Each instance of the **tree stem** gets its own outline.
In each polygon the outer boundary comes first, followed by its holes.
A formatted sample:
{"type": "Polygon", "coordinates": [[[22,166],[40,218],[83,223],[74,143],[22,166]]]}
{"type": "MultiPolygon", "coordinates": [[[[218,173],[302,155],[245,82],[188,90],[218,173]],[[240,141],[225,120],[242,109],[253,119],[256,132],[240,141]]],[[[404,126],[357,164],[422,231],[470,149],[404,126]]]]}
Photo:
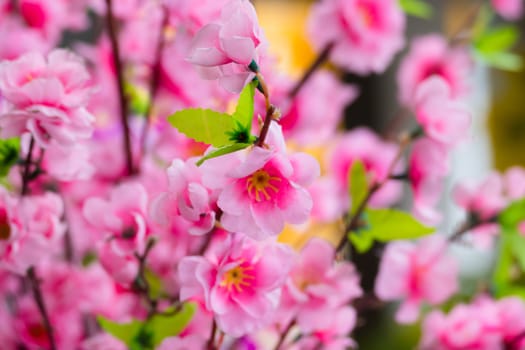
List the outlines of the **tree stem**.
{"type": "Polygon", "coordinates": [[[34,298],[37,304],[38,308],[43,320],[51,350],[55,350],[57,349],[54,336],[54,330],[50,321],[40,288],[40,283],[36,275],[34,267],[30,267],[27,272],[27,277],[30,283],[33,293],[34,298]]]}
{"type": "Polygon", "coordinates": [[[33,150],[34,150],[35,141],[33,136],[31,136],[29,148],[28,152],[26,156],[24,167],[22,174],[22,184],[21,195],[24,196],[28,194],[29,187],[28,187],[31,180],[30,177],[30,169],[31,167],[33,150]]]}

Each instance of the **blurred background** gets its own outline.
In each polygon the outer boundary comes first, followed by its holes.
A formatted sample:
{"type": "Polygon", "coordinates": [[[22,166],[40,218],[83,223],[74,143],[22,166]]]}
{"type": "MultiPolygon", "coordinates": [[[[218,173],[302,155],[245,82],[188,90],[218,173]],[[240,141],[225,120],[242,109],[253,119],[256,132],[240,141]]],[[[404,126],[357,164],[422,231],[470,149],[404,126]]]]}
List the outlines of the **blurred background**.
{"type": "MultiPolygon", "coordinates": [[[[464,216],[450,200],[451,188],[460,180],[471,179],[475,181],[484,178],[491,169],[502,171],[513,165],[525,165],[525,72],[512,72],[497,70],[478,64],[472,78],[472,93],[467,102],[473,117],[470,140],[459,147],[453,156],[452,173],[449,178],[442,206],[446,217],[440,229],[449,233],[462,221],[464,216]]],[[[306,32],[306,22],[312,1],[306,0],[254,0],[260,20],[270,43],[270,51],[278,58],[280,67],[291,75],[299,77],[317,55],[309,44],[306,32]]],[[[360,125],[366,125],[379,132],[384,132],[398,107],[395,74],[400,60],[406,51],[407,46],[384,74],[362,77],[338,72],[343,80],[357,85],[360,89],[360,97],[346,111],[344,127],[349,128],[360,125]]],[[[354,337],[362,349],[414,349],[419,339],[418,326],[399,326],[393,322],[393,308],[387,310],[368,308],[359,321],[354,337]]],[[[429,0],[434,10],[432,18],[426,19],[408,17],[406,34],[408,39],[421,35],[436,32],[445,34],[455,33],[479,5],[479,1],[463,0],[429,0]]],[[[482,289],[492,272],[494,252],[478,250],[472,247],[458,244],[453,247],[453,253],[461,262],[462,292],[466,298],[477,290],[482,289]]],[[[362,274],[362,284],[365,290],[372,291],[377,269],[378,257],[382,248],[378,246],[365,255],[356,256],[354,260],[362,274]]],[[[523,57],[524,51],[525,23],[523,19],[517,24],[521,34],[520,44],[514,49],[523,57]]],[[[334,67],[327,65],[326,68],[336,71],[334,67]]]]}

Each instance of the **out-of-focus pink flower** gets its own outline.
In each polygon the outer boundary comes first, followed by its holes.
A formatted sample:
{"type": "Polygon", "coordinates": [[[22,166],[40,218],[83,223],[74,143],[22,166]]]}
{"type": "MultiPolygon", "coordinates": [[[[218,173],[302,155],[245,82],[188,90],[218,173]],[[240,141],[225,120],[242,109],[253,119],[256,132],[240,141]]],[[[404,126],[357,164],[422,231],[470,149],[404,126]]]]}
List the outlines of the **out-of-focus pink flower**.
{"type": "Polygon", "coordinates": [[[220,15],[221,11],[230,0],[202,0],[197,2],[190,0],[163,0],[165,5],[169,10],[170,18],[170,24],[175,27],[181,26],[193,33],[205,25],[216,20],[220,15]]]}
{"type": "Polygon", "coordinates": [[[430,77],[435,75],[442,78],[449,85],[450,93],[452,98],[458,98],[464,96],[468,91],[467,83],[469,74],[473,65],[472,59],[467,49],[463,47],[450,47],[446,39],[438,34],[431,34],[419,37],[413,40],[410,51],[403,60],[398,71],[397,80],[400,92],[399,98],[402,103],[409,106],[413,105],[416,91],[420,83],[430,77]]]}
{"type": "Polygon", "coordinates": [[[388,245],[382,258],[375,286],[375,293],[380,299],[388,301],[402,299],[403,303],[396,315],[396,320],[401,323],[411,323],[417,320],[421,303],[426,302],[432,305],[436,305],[443,302],[451,296],[458,288],[457,281],[458,268],[455,260],[446,254],[447,242],[444,236],[438,234],[422,239],[419,243],[403,242],[395,242],[388,245]]]}
{"type": "Polygon", "coordinates": [[[447,174],[449,170],[448,151],[443,145],[428,138],[424,138],[414,142],[412,150],[409,165],[409,177],[413,192],[414,197],[413,202],[413,212],[419,219],[431,225],[435,225],[441,221],[441,214],[434,208],[441,197],[444,178],[447,174]]]}
{"type": "Polygon", "coordinates": [[[259,52],[265,44],[265,38],[259,25],[254,7],[248,0],[233,0],[223,7],[219,22],[206,25],[195,36],[188,58],[199,70],[203,78],[211,80],[217,79],[226,90],[237,93],[256,75],[248,67],[252,61],[259,62],[259,52]]]}
{"type": "Polygon", "coordinates": [[[37,30],[25,26],[18,20],[12,17],[7,17],[0,20],[0,37],[9,37],[10,39],[4,41],[0,48],[0,59],[4,59],[13,60],[30,51],[45,53],[49,51],[52,44],[45,40],[44,36],[37,30]]]}
{"type": "Polygon", "coordinates": [[[342,306],[332,311],[329,323],[323,328],[318,330],[302,338],[287,349],[292,350],[315,350],[320,348],[330,350],[342,350],[355,347],[356,345],[355,341],[349,337],[349,333],[354,329],[357,321],[357,316],[356,312],[353,308],[346,306],[342,306]]]}
{"type": "Polygon", "coordinates": [[[47,148],[45,155],[45,162],[43,166],[50,176],[62,181],[83,180],[89,179],[94,172],[94,169],[90,162],[90,151],[85,144],[77,143],[68,148],[60,147],[53,143],[47,148]]]}
{"type": "Polygon", "coordinates": [[[504,186],[505,193],[507,198],[512,201],[520,199],[525,197],[525,169],[519,166],[515,166],[508,169],[503,176],[504,186]]]}
{"type": "Polygon", "coordinates": [[[313,76],[294,99],[289,107],[283,110],[283,115],[279,122],[283,128],[284,135],[301,144],[317,144],[325,142],[333,135],[344,113],[344,108],[356,99],[359,91],[354,86],[340,83],[332,74],[324,71],[320,71],[313,76]],[[325,102],[330,100],[330,104],[325,102]]]}
{"type": "Polygon", "coordinates": [[[523,0],[491,0],[492,5],[498,14],[504,18],[508,20],[517,20],[522,16],[523,12],[523,0]]]}
{"type": "Polygon", "coordinates": [[[146,211],[148,203],[148,194],[142,185],[135,183],[124,183],[114,188],[111,192],[108,200],[96,197],[90,198],[85,202],[83,209],[84,216],[91,225],[101,231],[103,236],[108,240],[108,244],[114,249],[116,254],[124,255],[135,252],[142,252],[144,245],[147,232],[146,217],[146,211]]]}
{"type": "Polygon", "coordinates": [[[207,310],[212,311],[220,329],[229,335],[236,337],[259,330],[270,322],[277,307],[281,289],[291,265],[293,254],[288,246],[270,241],[262,242],[256,242],[247,237],[240,235],[230,235],[221,245],[212,250],[207,257],[186,257],[181,260],[178,270],[182,286],[180,293],[181,299],[197,298],[203,300],[207,310]]]}
{"type": "Polygon", "coordinates": [[[47,259],[56,251],[57,245],[65,231],[65,226],[61,219],[64,210],[62,200],[58,195],[49,192],[39,196],[27,196],[16,198],[2,192],[0,215],[0,229],[1,233],[0,254],[0,265],[19,274],[25,274],[28,268],[47,259]]]}
{"type": "MultiPolygon", "coordinates": [[[[348,193],[348,174],[354,162],[358,160],[362,162],[369,177],[369,182],[379,182],[385,180],[388,175],[389,168],[397,153],[398,146],[392,143],[383,141],[373,132],[365,128],[357,128],[346,133],[338,140],[334,149],[331,153],[328,160],[328,166],[330,171],[336,179],[339,190],[339,198],[344,211],[350,206],[350,199],[348,193]]],[[[390,205],[397,201],[401,193],[401,185],[396,181],[387,181],[382,187],[371,199],[370,204],[375,207],[390,205]]],[[[400,163],[396,170],[401,169],[402,165],[400,163]]]]}
{"type": "Polygon", "coordinates": [[[436,76],[432,76],[421,83],[417,86],[415,96],[415,111],[416,119],[421,126],[428,137],[436,141],[447,145],[452,146],[465,139],[471,120],[470,115],[464,106],[456,101],[451,97],[449,85],[441,78],[436,76]]]}
{"type": "Polygon", "coordinates": [[[213,203],[210,191],[202,185],[200,170],[191,160],[186,162],[176,158],[167,171],[169,184],[168,191],[160,194],[152,203],[150,211],[151,217],[158,223],[164,226],[171,225],[178,215],[190,223],[189,233],[195,235],[202,235],[208,233],[214,227],[215,221],[215,212],[212,206],[213,203]]]}
{"type": "Polygon", "coordinates": [[[447,316],[440,311],[434,311],[427,316],[423,324],[423,334],[420,345],[421,350],[454,350],[458,349],[475,350],[512,349],[522,349],[525,344],[524,338],[520,340],[519,335],[525,330],[525,306],[520,299],[513,297],[506,298],[496,301],[484,296],[480,296],[471,304],[458,304],[447,316]]]}
{"type": "Polygon", "coordinates": [[[302,332],[306,334],[321,329],[328,329],[333,321],[334,311],[349,303],[353,299],[360,296],[362,292],[359,283],[359,278],[352,264],[346,262],[334,264],[335,250],[328,242],[314,237],[303,249],[291,270],[284,289],[279,312],[288,313],[288,317],[278,317],[278,321],[283,323],[284,328],[294,317],[302,332]]]}
{"type": "Polygon", "coordinates": [[[128,349],[126,345],[121,341],[106,333],[101,333],[84,340],[81,344],[80,350],[124,350],[128,349]]]}
{"type": "Polygon", "coordinates": [[[3,98],[3,109],[0,115],[0,136],[6,138],[19,136],[26,132],[30,132],[41,147],[47,147],[52,140],[61,145],[67,147],[82,139],[86,139],[91,136],[94,118],[85,108],[91,93],[91,89],[88,84],[89,75],[81,59],[71,52],[60,49],[53,51],[46,57],[39,53],[28,53],[13,61],[5,61],[0,64],[0,92],[3,98]]]}
{"type": "Polygon", "coordinates": [[[404,41],[403,33],[405,26],[405,18],[396,0],[323,0],[314,6],[310,20],[309,29],[314,45],[320,50],[330,44],[334,45],[331,51],[330,56],[333,62],[353,72],[360,74],[367,74],[372,72],[379,73],[383,72],[391,62],[395,54],[403,47],[404,41]]]}

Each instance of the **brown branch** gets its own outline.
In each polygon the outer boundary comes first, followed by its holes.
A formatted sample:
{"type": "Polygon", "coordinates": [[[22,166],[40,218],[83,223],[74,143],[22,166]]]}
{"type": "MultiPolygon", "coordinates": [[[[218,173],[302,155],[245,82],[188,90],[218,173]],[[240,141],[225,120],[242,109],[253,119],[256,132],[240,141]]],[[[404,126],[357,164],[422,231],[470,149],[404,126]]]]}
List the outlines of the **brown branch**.
{"type": "Polygon", "coordinates": [[[274,350],[279,350],[284,343],[285,340],[291,330],[296,323],[295,319],[291,321],[283,331],[280,336],[274,348],[274,350]]]}
{"type": "Polygon", "coordinates": [[[28,186],[31,181],[30,177],[31,169],[32,157],[34,149],[35,141],[33,136],[31,136],[29,148],[25,161],[23,171],[21,175],[22,180],[22,184],[21,195],[24,196],[28,194],[29,187],[28,186]]]}
{"type": "Polygon", "coordinates": [[[263,125],[261,129],[260,133],[255,145],[259,147],[263,147],[267,135],[276,110],[274,106],[270,104],[269,90],[267,85],[264,79],[261,74],[257,71],[256,76],[258,81],[263,95],[264,95],[266,108],[266,114],[263,125]]]}
{"type": "Polygon", "coordinates": [[[320,68],[323,63],[327,60],[335,44],[336,43],[332,42],[327,44],[324,48],[319,54],[315,60],[305,72],[301,79],[299,80],[289,93],[289,97],[292,99],[297,95],[302,88],[311,77],[316,70],[320,68]]]}
{"type": "Polygon", "coordinates": [[[40,314],[41,314],[51,350],[56,350],[57,348],[55,341],[54,334],[54,330],[50,321],[40,288],[40,282],[37,277],[35,271],[34,267],[30,267],[27,272],[27,278],[30,283],[35,301],[37,304],[40,314]]]}
{"type": "Polygon", "coordinates": [[[128,105],[125,93],[123,70],[119,46],[118,44],[115,19],[113,13],[112,4],[112,0],[106,0],[107,11],[106,20],[106,24],[111,44],[113,56],[112,57],[114,66],[116,70],[120,111],[120,117],[123,130],[123,145],[126,162],[126,171],[128,176],[136,173],[133,165],[133,158],[132,154],[130,130],[128,120],[128,105]]]}
{"type": "Polygon", "coordinates": [[[135,255],[139,263],[139,270],[135,281],[134,286],[147,302],[149,307],[148,314],[148,319],[157,313],[158,300],[151,296],[151,289],[148,281],[145,274],[146,272],[146,261],[148,256],[157,241],[151,238],[147,243],[146,247],[143,254],[141,255],[137,253],[135,255]]]}
{"type": "Polygon", "coordinates": [[[215,337],[217,332],[217,325],[215,319],[213,319],[212,328],[210,333],[210,337],[207,343],[207,350],[215,350],[216,348],[214,342],[215,337]]]}
{"type": "Polygon", "coordinates": [[[162,6],[163,14],[163,19],[160,28],[159,36],[155,53],[155,61],[152,70],[152,75],[150,80],[148,89],[149,93],[149,100],[144,114],[145,118],[145,122],[142,129],[140,141],[141,147],[141,154],[143,155],[145,151],[146,143],[150,127],[154,101],[157,95],[160,84],[162,60],[162,55],[165,44],[165,38],[164,31],[168,24],[169,16],[168,9],[164,6],[162,6]]]}

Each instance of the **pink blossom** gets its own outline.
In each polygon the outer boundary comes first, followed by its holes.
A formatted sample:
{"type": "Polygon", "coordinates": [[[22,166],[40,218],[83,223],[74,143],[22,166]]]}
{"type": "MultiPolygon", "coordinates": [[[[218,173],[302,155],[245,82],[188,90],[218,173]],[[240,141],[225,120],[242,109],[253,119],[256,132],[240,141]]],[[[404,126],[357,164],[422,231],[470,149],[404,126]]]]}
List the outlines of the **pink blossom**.
{"type": "Polygon", "coordinates": [[[469,74],[473,65],[472,59],[465,47],[450,47],[446,39],[438,34],[429,34],[414,39],[409,52],[402,62],[398,71],[397,80],[400,92],[399,98],[402,103],[409,106],[413,105],[417,88],[423,81],[432,76],[437,76],[443,79],[449,87],[450,93],[452,98],[458,98],[464,96],[468,91],[467,83],[469,74]]]}
{"type": "MultiPolygon", "coordinates": [[[[354,162],[358,160],[362,162],[369,178],[369,183],[384,181],[388,175],[389,169],[397,153],[398,146],[393,143],[383,141],[373,132],[365,128],[357,128],[346,133],[338,140],[336,145],[328,158],[328,168],[335,178],[337,182],[340,202],[342,207],[346,210],[350,204],[350,199],[348,193],[348,174],[354,162]]],[[[370,204],[375,207],[390,205],[397,201],[401,193],[401,185],[395,181],[388,181],[371,199],[370,204]]],[[[402,166],[400,165],[395,169],[401,171],[402,166]]]]}
{"type": "Polygon", "coordinates": [[[9,37],[10,39],[4,41],[0,48],[0,59],[4,59],[13,60],[30,51],[35,51],[45,53],[50,50],[51,44],[47,42],[41,32],[35,29],[26,27],[21,21],[12,17],[9,17],[0,19],[0,37],[9,37]]]}
{"type": "Polygon", "coordinates": [[[135,183],[125,183],[116,187],[111,191],[109,200],[96,197],[90,198],[85,202],[83,209],[83,214],[85,218],[91,225],[99,230],[114,250],[115,254],[126,255],[136,251],[140,253],[144,247],[145,240],[147,232],[146,217],[146,210],[148,202],[148,194],[142,185],[135,183]]]}
{"type": "Polygon", "coordinates": [[[282,124],[284,135],[303,145],[308,144],[313,145],[325,142],[333,135],[344,114],[344,108],[355,100],[358,94],[357,88],[352,85],[344,84],[340,82],[331,74],[324,71],[320,71],[314,75],[293,100],[288,108],[283,109],[283,115],[278,123],[282,124]],[[329,100],[329,105],[325,102],[329,100]]]}
{"type": "Polygon", "coordinates": [[[46,57],[39,53],[28,53],[13,61],[5,61],[0,64],[0,91],[5,105],[0,117],[1,137],[7,138],[18,136],[26,132],[30,132],[40,146],[45,147],[49,145],[52,139],[62,146],[69,146],[81,139],[85,139],[91,136],[93,117],[85,108],[90,95],[90,89],[88,85],[89,75],[80,58],[74,54],[64,50],[58,49],[53,51],[46,57]]]}
{"type": "Polygon", "coordinates": [[[415,111],[416,119],[423,129],[426,135],[430,138],[445,145],[452,146],[465,139],[471,120],[470,115],[463,105],[452,99],[449,86],[441,77],[433,76],[423,81],[417,86],[415,96],[415,111]]]}
{"type": "Polygon", "coordinates": [[[164,226],[169,225],[178,216],[190,223],[189,233],[195,235],[200,235],[208,233],[213,227],[215,223],[215,212],[212,206],[213,203],[210,191],[202,185],[201,176],[199,169],[191,160],[186,162],[176,158],[172,163],[167,172],[169,181],[168,191],[160,194],[152,203],[150,212],[153,219],[158,223],[164,226]]]}
{"type": "Polygon", "coordinates": [[[491,0],[492,5],[497,13],[507,20],[517,20],[522,16],[523,12],[523,0],[491,0]]]}
{"type": "Polygon", "coordinates": [[[507,199],[508,197],[511,201],[520,199],[525,197],[525,169],[519,166],[515,166],[508,169],[503,176],[504,185],[504,189],[507,199]]]}
{"type": "Polygon", "coordinates": [[[270,322],[277,306],[281,287],[285,280],[291,264],[292,253],[288,246],[269,241],[263,242],[256,242],[247,237],[239,235],[231,235],[220,246],[216,247],[205,257],[196,256],[183,258],[180,263],[178,269],[182,287],[180,293],[181,300],[186,300],[190,298],[202,298],[208,311],[213,312],[219,328],[229,335],[236,337],[259,330],[270,322]]]}
{"type": "Polygon", "coordinates": [[[424,138],[414,142],[412,150],[409,165],[409,177],[414,195],[413,211],[418,218],[433,226],[441,221],[441,214],[434,208],[441,197],[445,177],[449,171],[448,151],[444,146],[428,138],[424,138]]]}
{"type": "Polygon", "coordinates": [[[333,319],[333,312],[357,297],[361,296],[362,292],[359,283],[359,278],[352,264],[345,262],[334,264],[335,250],[328,242],[313,237],[302,250],[299,257],[293,266],[286,283],[279,312],[290,313],[289,320],[280,316],[278,318],[280,323],[290,322],[294,318],[304,334],[320,329],[328,329],[333,319]]]}
{"type": "Polygon", "coordinates": [[[45,155],[45,161],[43,167],[47,171],[49,175],[61,181],[84,180],[89,179],[95,171],[89,159],[90,155],[89,150],[86,144],[77,143],[68,148],[60,147],[53,142],[47,149],[45,155]]]}
{"type": "Polygon", "coordinates": [[[165,6],[169,9],[170,17],[170,23],[174,26],[183,26],[193,33],[205,25],[219,18],[221,11],[230,0],[202,0],[197,2],[190,0],[164,0],[165,6]]]}
{"type": "Polygon", "coordinates": [[[81,350],[126,350],[127,346],[121,341],[106,333],[102,333],[91,337],[83,341],[81,345],[81,350]]]}
{"type": "Polygon", "coordinates": [[[248,0],[232,0],[222,9],[220,21],[206,25],[196,34],[188,59],[192,63],[197,66],[203,78],[211,80],[218,79],[221,85],[227,90],[233,92],[239,92],[256,75],[247,68],[252,61],[259,62],[259,52],[265,43],[265,38],[259,25],[254,7],[248,0]]]}
{"type": "Polygon", "coordinates": [[[375,293],[380,299],[388,301],[403,299],[403,303],[396,314],[396,320],[401,323],[410,323],[416,321],[421,303],[426,302],[432,305],[440,304],[449,298],[458,288],[457,281],[458,268],[455,260],[446,255],[447,242],[444,236],[434,235],[423,239],[419,243],[403,242],[395,242],[388,245],[383,255],[375,286],[375,293]]]}
{"type": "Polygon", "coordinates": [[[314,45],[320,50],[330,44],[334,45],[331,51],[330,56],[333,62],[353,72],[360,74],[367,74],[372,72],[379,73],[383,72],[391,62],[395,54],[403,47],[404,41],[403,33],[405,26],[405,18],[396,0],[324,0],[313,6],[309,28],[314,45]]]}

